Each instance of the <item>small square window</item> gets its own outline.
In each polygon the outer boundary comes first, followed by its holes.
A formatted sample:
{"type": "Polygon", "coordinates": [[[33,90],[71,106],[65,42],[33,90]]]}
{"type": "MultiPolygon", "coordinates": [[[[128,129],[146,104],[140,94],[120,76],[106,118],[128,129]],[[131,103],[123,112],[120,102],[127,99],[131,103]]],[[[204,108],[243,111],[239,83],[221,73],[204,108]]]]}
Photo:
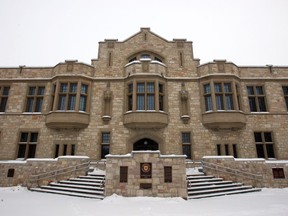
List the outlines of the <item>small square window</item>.
{"type": "Polygon", "coordinates": [[[285,179],[284,169],[282,168],[272,168],[273,176],[275,179],[285,179]]]}
{"type": "Polygon", "coordinates": [[[14,177],[15,169],[8,169],[7,177],[13,178],[14,177]]]}

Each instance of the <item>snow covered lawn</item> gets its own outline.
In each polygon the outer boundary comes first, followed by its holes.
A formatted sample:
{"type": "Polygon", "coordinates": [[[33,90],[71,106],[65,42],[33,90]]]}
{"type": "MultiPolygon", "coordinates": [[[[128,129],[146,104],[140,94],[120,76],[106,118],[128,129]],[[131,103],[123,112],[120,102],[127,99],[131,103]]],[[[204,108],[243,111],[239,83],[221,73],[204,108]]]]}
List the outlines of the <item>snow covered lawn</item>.
{"type": "Polygon", "coordinates": [[[193,215],[200,216],[224,216],[228,215],[239,216],[288,216],[288,188],[284,189],[264,189],[260,192],[238,195],[232,195],[220,197],[186,201],[180,198],[154,198],[146,197],[126,198],[115,195],[108,197],[101,201],[91,199],[41,193],[28,191],[25,187],[11,187],[9,188],[0,188],[0,216],[17,216],[21,215],[26,216],[89,216],[97,215],[114,216],[142,216],[146,215],[157,216],[189,216],[193,215]]]}

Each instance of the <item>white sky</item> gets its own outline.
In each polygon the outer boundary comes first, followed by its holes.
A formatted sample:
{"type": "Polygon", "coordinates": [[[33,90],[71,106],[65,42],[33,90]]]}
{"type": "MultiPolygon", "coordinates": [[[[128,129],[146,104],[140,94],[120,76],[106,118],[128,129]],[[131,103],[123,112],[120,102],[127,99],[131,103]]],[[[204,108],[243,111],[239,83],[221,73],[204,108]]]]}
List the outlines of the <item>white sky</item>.
{"type": "Polygon", "coordinates": [[[200,58],[202,64],[215,59],[226,59],[238,65],[288,65],[288,0],[146,0],[142,1],[128,0],[0,0],[0,67],[25,65],[30,66],[53,66],[68,59],[73,59],[90,64],[92,58],[97,58],[98,52],[98,42],[107,39],[117,39],[121,41],[140,31],[140,27],[150,27],[151,31],[170,41],[174,38],[185,38],[189,41],[193,41],[194,53],[194,58],[200,58]]]}

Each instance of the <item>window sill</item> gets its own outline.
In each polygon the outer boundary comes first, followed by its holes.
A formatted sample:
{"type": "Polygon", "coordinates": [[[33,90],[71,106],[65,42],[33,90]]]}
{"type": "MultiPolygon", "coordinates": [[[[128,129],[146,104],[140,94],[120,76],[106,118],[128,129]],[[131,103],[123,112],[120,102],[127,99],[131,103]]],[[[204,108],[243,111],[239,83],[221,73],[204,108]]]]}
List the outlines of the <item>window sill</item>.
{"type": "Polygon", "coordinates": [[[203,122],[204,126],[211,129],[239,129],[245,126],[246,124],[246,119],[245,114],[241,111],[222,111],[218,112],[207,112],[202,114],[203,122]]]}
{"type": "Polygon", "coordinates": [[[163,112],[152,111],[139,111],[133,112],[131,111],[124,113],[124,125],[129,128],[163,128],[167,126],[168,124],[168,117],[167,113],[163,112]]]}
{"type": "Polygon", "coordinates": [[[59,111],[55,112],[51,112],[47,114],[46,119],[46,123],[47,127],[55,129],[67,128],[70,129],[74,128],[79,129],[87,127],[89,124],[89,114],[85,112],[82,112],[68,111],[67,112],[63,111],[57,112],[59,111]]]}

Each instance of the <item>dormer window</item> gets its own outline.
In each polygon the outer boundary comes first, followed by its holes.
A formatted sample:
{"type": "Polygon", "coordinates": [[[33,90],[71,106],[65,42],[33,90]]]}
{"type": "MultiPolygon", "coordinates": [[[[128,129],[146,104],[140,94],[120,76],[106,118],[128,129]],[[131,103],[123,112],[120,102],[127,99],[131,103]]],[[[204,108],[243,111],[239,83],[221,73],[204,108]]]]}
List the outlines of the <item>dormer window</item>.
{"type": "Polygon", "coordinates": [[[150,52],[141,52],[136,54],[135,54],[129,57],[128,60],[129,63],[135,61],[142,59],[150,59],[154,61],[162,62],[163,64],[163,57],[160,56],[154,53],[150,52]]]}

